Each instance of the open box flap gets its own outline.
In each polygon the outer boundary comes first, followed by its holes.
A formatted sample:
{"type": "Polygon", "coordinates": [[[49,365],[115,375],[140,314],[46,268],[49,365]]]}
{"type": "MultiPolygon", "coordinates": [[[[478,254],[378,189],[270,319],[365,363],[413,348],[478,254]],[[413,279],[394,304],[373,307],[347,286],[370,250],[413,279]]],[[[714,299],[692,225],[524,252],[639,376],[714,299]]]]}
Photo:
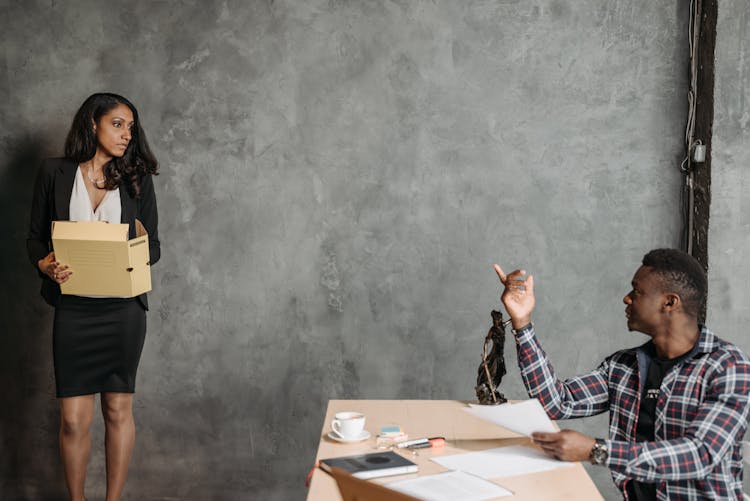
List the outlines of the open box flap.
{"type": "Polygon", "coordinates": [[[113,224],[101,221],[53,221],[52,226],[52,239],[79,240],[114,241],[127,241],[128,237],[128,224],[113,224]]]}

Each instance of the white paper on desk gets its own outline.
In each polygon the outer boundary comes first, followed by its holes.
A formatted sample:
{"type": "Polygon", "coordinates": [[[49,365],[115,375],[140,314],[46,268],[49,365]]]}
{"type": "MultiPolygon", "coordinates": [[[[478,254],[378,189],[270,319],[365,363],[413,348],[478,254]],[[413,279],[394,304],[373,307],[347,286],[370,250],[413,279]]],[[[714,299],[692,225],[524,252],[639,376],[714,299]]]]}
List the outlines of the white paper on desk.
{"type": "Polygon", "coordinates": [[[473,475],[460,471],[451,471],[443,473],[419,477],[387,484],[384,486],[420,499],[424,501],[452,501],[456,500],[469,501],[481,501],[493,499],[498,497],[513,496],[512,492],[498,485],[473,475]]]}
{"type": "Polygon", "coordinates": [[[559,468],[572,466],[576,463],[559,461],[548,457],[544,453],[537,449],[525,446],[509,446],[481,451],[431,458],[431,460],[451,470],[458,470],[487,479],[492,479],[520,475],[559,468]]]}
{"type": "Polygon", "coordinates": [[[508,403],[495,406],[477,405],[471,404],[463,410],[475,416],[503,427],[511,431],[524,435],[529,436],[534,432],[556,432],[557,430],[537,399],[530,399],[520,403],[512,404],[508,403]]]}

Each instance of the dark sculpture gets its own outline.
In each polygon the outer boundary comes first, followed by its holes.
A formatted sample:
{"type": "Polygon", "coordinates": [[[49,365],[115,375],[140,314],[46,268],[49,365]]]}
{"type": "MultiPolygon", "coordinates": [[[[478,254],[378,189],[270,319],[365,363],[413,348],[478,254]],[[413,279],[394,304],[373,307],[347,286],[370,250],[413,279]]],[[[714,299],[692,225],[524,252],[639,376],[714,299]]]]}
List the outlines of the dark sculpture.
{"type": "Polygon", "coordinates": [[[510,322],[510,320],[504,322],[501,312],[492,310],[491,314],[493,323],[485,339],[483,348],[482,361],[478,369],[476,392],[480,405],[495,405],[507,402],[503,394],[499,392],[498,388],[506,371],[504,356],[505,328],[510,322]],[[491,342],[492,346],[488,349],[491,342]]]}

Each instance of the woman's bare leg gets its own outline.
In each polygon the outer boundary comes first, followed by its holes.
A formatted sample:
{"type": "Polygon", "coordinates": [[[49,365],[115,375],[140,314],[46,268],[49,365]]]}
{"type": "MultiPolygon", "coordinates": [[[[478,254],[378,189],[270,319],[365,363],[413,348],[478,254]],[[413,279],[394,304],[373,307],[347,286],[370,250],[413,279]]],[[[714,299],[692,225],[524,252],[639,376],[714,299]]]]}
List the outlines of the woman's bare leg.
{"type": "Polygon", "coordinates": [[[135,437],[135,428],[132,410],[133,394],[129,393],[102,393],[102,411],[105,423],[105,441],[106,455],[107,489],[106,501],[119,501],[123,490],[134,445],[135,437]]]}
{"type": "Polygon", "coordinates": [[[91,447],[90,428],[93,416],[94,404],[94,395],[86,395],[82,396],[60,398],[61,422],[59,437],[61,454],[66,482],[71,501],[83,501],[86,472],[91,447]]]}

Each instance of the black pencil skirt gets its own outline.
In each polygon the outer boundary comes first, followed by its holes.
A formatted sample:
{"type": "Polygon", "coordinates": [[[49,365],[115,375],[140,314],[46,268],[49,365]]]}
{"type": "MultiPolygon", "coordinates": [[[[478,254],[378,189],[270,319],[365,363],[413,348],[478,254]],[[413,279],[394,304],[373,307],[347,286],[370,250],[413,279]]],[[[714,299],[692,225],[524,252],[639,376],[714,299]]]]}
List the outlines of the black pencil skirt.
{"type": "Polygon", "coordinates": [[[146,334],[146,312],[136,298],[91,298],[62,295],[56,308],[53,329],[53,351],[57,397],[61,398],[107,392],[133,393],[135,389],[136,374],[146,334]]]}

